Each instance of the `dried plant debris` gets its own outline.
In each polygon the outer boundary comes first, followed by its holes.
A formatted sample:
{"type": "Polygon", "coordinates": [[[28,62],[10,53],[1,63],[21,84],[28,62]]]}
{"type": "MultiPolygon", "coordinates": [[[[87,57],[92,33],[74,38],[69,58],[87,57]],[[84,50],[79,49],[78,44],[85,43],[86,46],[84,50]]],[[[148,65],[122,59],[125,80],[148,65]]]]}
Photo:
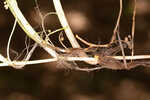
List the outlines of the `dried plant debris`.
{"type": "MultiPolygon", "coordinates": [[[[60,62],[62,63],[63,60],[63,64],[61,65],[66,66],[63,68],[76,69],[74,70],[87,71],[92,71],[104,68],[115,70],[129,69],[134,68],[141,65],[141,66],[145,66],[150,65],[150,62],[144,61],[128,61],[127,65],[127,69],[125,66],[123,62],[114,58],[111,57],[114,56],[121,51],[120,45],[119,44],[117,40],[116,42],[112,43],[107,47],[97,47],[93,46],[95,47],[83,48],[70,48],[72,49],[67,48],[67,52],[66,53],[61,55],[62,56],[60,62]],[[83,68],[79,67],[74,61],[73,63],[67,62],[65,61],[65,57],[78,57],[80,56],[80,52],[84,52],[88,54],[88,56],[97,58],[98,60],[98,67],[90,68],[92,67],[88,68],[87,67],[83,68]]],[[[122,40],[122,44],[123,48],[125,48],[129,49],[128,44],[129,43],[127,43],[123,41],[122,40]]]]}

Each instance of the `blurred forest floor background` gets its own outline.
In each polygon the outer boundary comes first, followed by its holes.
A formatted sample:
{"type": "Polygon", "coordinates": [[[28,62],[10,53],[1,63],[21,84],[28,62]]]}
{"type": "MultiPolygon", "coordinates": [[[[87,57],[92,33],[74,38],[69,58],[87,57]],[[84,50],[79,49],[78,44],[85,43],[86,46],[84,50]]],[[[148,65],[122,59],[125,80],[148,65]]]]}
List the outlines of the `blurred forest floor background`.
{"type": "MultiPolygon", "coordinates": [[[[150,68],[139,67],[128,71],[124,70],[116,71],[105,69],[98,71],[88,73],[61,69],[57,68],[62,65],[58,63],[46,63],[48,64],[29,65],[21,69],[14,69],[10,67],[0,67],[0,100],[150,100],[150,68]]],[[[93,43],[98,43],[102,44],[107,43],[110,39],[112,35],[113,31],[117,18],[119,10],[119,0],[61,0],[64,10],[73,31],[73,32],[77,34],[86,40],[93,43]]],[[[150,0],[137,0],[136,30],[135,31],[135,54],[150,54],[150,0]]],[[[14,22],[14,18],[9,10],[5,10],[3,2],[2,0],[0,2],[0,28],[1,32],[0,41],[0,53],[6,56],[6,48],[8,39],[14,22]]],[[[38,31],[41,31],[40,24],[41,24],[41,20],[38,14],[34,0],[17,0],[20,8],[24,15],[28,20],[31,25],[38,31]]],[[[120,27],[121,38],[123,39],[127,35],[131,34],[132,16],[133,6],[133,0],[123,0],[123,14],[121,18],[120,27]]],[[[17,51],[19,54],[25,47],[24,43],[25,41],[25,35],[21,28],[17,25],[14,36],[12,41],[11,46],[12,51],[17,51]]],[[[45,23],[45,28],[48,29],[55,30],[62,27],[61,26],[56,15],[51,15],[46,18],[45,23]]],[[[55,11],[54,9],[52,0],[37,0],[42,14],[55,11]]],[[[46,53],[42,51],[40,46],[33,55],[33,59],[40,59],[48,57],[46,53]]],[[[58,39],[58,33],[50,37],[56,46],[60,46],[58,39]]],[[[69,48],[70,45],[66,43],[69,48]]]]}

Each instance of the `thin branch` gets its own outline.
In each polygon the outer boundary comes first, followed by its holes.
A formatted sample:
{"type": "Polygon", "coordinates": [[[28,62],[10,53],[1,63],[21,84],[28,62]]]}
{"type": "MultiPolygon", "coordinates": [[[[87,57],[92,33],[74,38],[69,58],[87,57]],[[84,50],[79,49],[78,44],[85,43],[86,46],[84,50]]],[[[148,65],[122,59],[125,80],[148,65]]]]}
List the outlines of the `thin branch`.
{"type": "Polygon", "coordinates": [[[63,32],[60,32],[59,37],[59,41],[62,46],[66,49],[67,48],[63,42],[64,41],[63,32]]]}
{"type": "Polygon", "coordinates": [[[38,2],[39,1],[35,0],[36,7],[40,18],[41,18],[42,21],[43,17],[43,16],[41,12],[40,11],[39,4],[38,6],[38,2]]]}
{"type": "MultiPolygon", "coordinates": [[[[47,16],[52,15],[58,15],[54,12],[49,12],[51,13],[48,13],[42,17],[42,28],[44,33],[46,37],[47,39],[48,37],[48,36],[46,32],[44,22],[47,16]]],[[[52,41],[49,39],[50,44],[53,45],[52,41]]]]}
{"type": "Polygon", "coordinates": [[[132,54],[130,55],[134,56],[134,41],[135,29],[135,22],[136,10],[136,0],[134,0],[134,5],[133,14],[132,21],[133,19],[132,26],[132,34],[131,32],[132,36],[132,54]]]}
{"type": "MultiPolygon", "coordinates": [[[[136,55],[132,56],[125,56],[126,61],[127,60],[132,60],[130,59],[135,60],[148,59],[150,59],[150,55],[136,55]]],[[[118,60],[123,60],[125,58],[122,56],[112,56],[112,58],[114,58],[118,60]]]]}
{"type": "Polygon", "coordinates": [[[10,62],[11,60],[9,51],[10,49],[10,45],[12,37],[13,34],[17,23],[17,19],[15,19],[15,20],[12,31],[11,32],[8,40],[7,47],[7,57],[10,62]]]}
{"type": "MultiPolygon", "coordinates": [[[[43,59],[41,60],[25,61],[15,61],[9,62],[6,58],[5,60],[2,56],[4,62],[2,63],[0,63],[0,66],[11,66],[15,68],[20,68],[25,67],[21,65],[23,65],[38,64],[42,63],[46,63],[53,62],[58,60],[58,58],[43,59]]],[[[67,61],[91,61],[95,60],[95,58],[91,58],[81,57],[62,57],[60,58],[59,56],[59,59],[63,59],[67,61]]],[[[1,59],[1,54],[0,57],[1,59]]]]}
{"type": "MultiPolygon", "coordinates": [[[[1,61],[4,63],[0,63],[0,65],[1,67],[6,66],[11,66],[18,69],[18,68],[22,68],[26,65],[37,64],[46,63],[58,61],[58,59],[64,59],[62,60],[68,61],[72,61],[70,62],[75,61],[97,61],[98,59],[90,57],[89,58],[85,57],[59,57],[57,60],[57,58],[44,59],[40,60],[26,61],[14,61],[10,62],[5,58],[1,55],[0,56],[0,61],[1,61]]],[[[135,60],[146,59],[150,59],[150,55],[138,55],[140,56],[136,55],[138,56],[126,56],[126,60],[132,60],[130,59],[135,60]]],[[[104,68],[108,68],[106,67],[96,67],[94,68],[75,68],[75,70],[86,71],[91,71],[98,70],[104,68]]],[[[116,59],[117,60],[122,60],[124,59],[123,56],[111,56],[111,57],[116,59]]]]}
{"type": "Polygon", "coordinates": [[[122,13],[122,0],[120,0],[120,7],[119,16],[118,14],[117,22],[114,29],[112,37],[110,43],[112,43],[115,39],[116,41],[116,38],[117,30],[119,26],[122,13]]]}
{"type": "Polygon", "coordinates": [[[85,68],[75,67],[74,69],[79,71],[90,72],[97,70],[100,70],[104,68],[105,67],[101,67],[89,68],[85,68]]]}
{"type": "MultiPolygon", "coordinates": [[[[48,12],[44,17],[42,14],[39,7],[37,0],[35,0],[36,7],[39,14],[40,19],[41,17],[41,23],[43,24],[40,25],[42,29],[45,34],[45,36],[47,36],[45,28],[44,23],[45,18],[50,14],[48,12]]],[[[49,41],[52,46],[53,44],[49,38],[49,41]]],[[[53,14],[53,13],[52,12],[52,14],[53,14]]]]}
{"type": "Polygon", "coordinates": [[[30,59],[34,51],[38,45],[39,44],[35,43],[34,44],[32,48],[27,55],[24,60],[27,61],[30,59]]]}
{"type": "Polygon", "coordinates": [[[85,44],[91,47],[108,47],[109,45],[110,44],[99,45],[91,43],[88,42],[83,39],[77,35],[76,34],[76,38],[85,44]]]}
{"type": "Polygon", "coordinates": [[[16,61],[8,62],[0,63],[0,65],[1,67],[6,66],[11,66],[17,69],[23,68],[25,65],[37,64],[44,63],[57,61],[57,58],[50,58],[52,59],[40,60],[26,61],[16,61]],[[22,65],[23,65],[23,66],[22,67],[22,65]]]}
{"type": "Polygon", "coordinates": [[[120,46],[122,52],[123,60],[126,70],[128,67],[127,66],[127,62],[126,61],[124,49],[120,38],[119,32],[117,30],[117,34],[120,46]]]}

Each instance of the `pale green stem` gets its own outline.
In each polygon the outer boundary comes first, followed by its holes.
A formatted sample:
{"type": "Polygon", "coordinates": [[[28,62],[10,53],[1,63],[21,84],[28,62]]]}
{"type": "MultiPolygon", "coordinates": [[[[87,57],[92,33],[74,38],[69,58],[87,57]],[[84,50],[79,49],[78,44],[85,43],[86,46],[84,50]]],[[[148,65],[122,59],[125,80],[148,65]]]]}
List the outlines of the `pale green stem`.
{"type": "Polygon", "coordinates": [[[63,9],[61,5],[60,0],[53,0],[54,6],[58,16],[60,22],[63,28],[64,26],[65,30],[64,30],[66,35],[68,38],[73,48],[80,48],[80,46],[77,41],[73,34],[73,33],[69,25],[64,13],[63,9]]]}

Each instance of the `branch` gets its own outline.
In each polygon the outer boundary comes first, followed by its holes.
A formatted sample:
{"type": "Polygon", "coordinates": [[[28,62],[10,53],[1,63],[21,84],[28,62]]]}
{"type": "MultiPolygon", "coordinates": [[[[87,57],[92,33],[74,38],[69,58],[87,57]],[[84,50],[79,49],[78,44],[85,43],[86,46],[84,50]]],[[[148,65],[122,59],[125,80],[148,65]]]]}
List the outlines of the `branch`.
{"type": "MultiPolygon", "coordinates": [[[[20,69],[24,67],[26,65],[37,64],[46,63],[55,62],[59,60],[60,59],[62,59],[64,61],[72,61],[70,62],[75,61],[94,61],[98,62],[98,59],[97,58],[89,57],[90,58],[84,57],[59,57],[59,59],[55,58],[45,59],[40,60],[26,61],[14,61],[10,62],[5,58],[1,55],[0,56],[0,61],[4,62],[2,63],[0,63],[1,68],[2,67],[7,66],[12,66],[13,68],[20,69]]],[[[136,56],[126,56],[126,60],[132,60],[130,59],[134,60],[145,59],[150,59],[150,55],[138,55],[136,56]]],[[[103,67],[87,68],[81,68],[78,67],[74,68],[75,70],[86,71],[90,71],[99,70],[103,68],[107,68],[108,67],[103,67]]],[[[111,56],[111,57],[116,59],[117,60],[123,60],[123,56],[111,56]]],[[[111,69],[110,67],[109,69],[111,69]]]]}
{"type": "Polygon", "coordinates": [[[120,7],[119,14],[117,20],[117,22],[114,29],[112,37],[110,43],[111,43],[115,40],[116,40],[117,29],[118,29],[121,17],[122,11],[122,0],[120,0],[120,7]]]}
{"type": "Polygon", "coordinates": [[[131,55],[134,56],[134,42],[135,30],[135,22],[136,10],[136,0],[134,0],[134,5],[133,14],[132,21],[133,19],[132,26],[132,34],[131,32],[132,38],[132,51],[131,55]]]}

